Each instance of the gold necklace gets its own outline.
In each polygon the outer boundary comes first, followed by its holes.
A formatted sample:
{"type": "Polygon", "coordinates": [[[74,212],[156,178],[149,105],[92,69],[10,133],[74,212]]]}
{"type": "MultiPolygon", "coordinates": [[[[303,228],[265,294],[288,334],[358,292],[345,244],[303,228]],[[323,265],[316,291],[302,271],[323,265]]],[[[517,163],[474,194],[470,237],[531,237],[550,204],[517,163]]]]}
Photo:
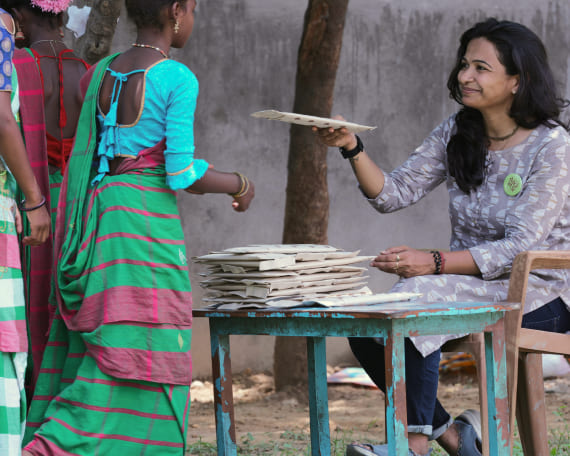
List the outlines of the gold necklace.
{"type": "Polygon", "coordinates": [[[158,47],[156,46],[139,43],[133,43],[132,46],[135,47],[152,49],[161,53],[165,59],[169,59],[168,54],[158,47]]]}
{"type": "Polygon", "coordinates": [[[519,127],[519,125],[516,125],[512,132],[504,136],[497,137],[489,136],[487,137],[491,140],[498,142],[504,141],[512,137],[518,131],[519,127]]]}

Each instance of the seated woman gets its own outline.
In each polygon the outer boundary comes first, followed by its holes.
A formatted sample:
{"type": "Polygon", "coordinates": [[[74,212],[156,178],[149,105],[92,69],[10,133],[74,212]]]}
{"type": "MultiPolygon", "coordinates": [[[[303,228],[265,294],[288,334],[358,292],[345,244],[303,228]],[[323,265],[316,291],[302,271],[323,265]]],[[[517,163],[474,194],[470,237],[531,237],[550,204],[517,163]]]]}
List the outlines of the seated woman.
{"type": "MultiPolygon", "coordinates": [[[[449,252],[425,252],[405,246],[391,247],[381,252],[370,265],[401,277],[391,291],[421,292],[428,301],[494,301],[506,299],[510,269],[517,254],[527,250],[570,250],[570,173],[570,137],[559,117],[567,102],[559,98],[543,44],[532,31],[518,23],[489,19],[473,26],[461,36],[456,62],[447,82],[451,97],[461,105],[459,112],[442,122],[409,157],[405,163],[388,174],[378,168],[366,153],[359,138],[345,130],[319,129],[318,134],[325,144],[341,148],[342,155],[349,160],[362,191],[374,208],[383,213],[395,211],[415,203],[440,184],[445,183],[449,193],[449,210],[452,233],[449,252]]],[[[435,439],[451,455],[465,456],[480,455],[480,430],[474,413],[466,413],[453,420],[437,399],[439,361],[443,343],[460,335],[415,337],[406,340],[407,407],[410,455],[430,454],[429,440],[435,439]]],[[[567,270],[534,271],[529,280],[522,326],[557,332],[570,331],[570,290],[567,270]]],[[[350,342],[351,350],[380,389],[385,388],[383,347],[372,339],[352,338],[350,342]]],[[[386,445],[354,444],[348,446],[346,456],[388,455],[386,445]]]]}

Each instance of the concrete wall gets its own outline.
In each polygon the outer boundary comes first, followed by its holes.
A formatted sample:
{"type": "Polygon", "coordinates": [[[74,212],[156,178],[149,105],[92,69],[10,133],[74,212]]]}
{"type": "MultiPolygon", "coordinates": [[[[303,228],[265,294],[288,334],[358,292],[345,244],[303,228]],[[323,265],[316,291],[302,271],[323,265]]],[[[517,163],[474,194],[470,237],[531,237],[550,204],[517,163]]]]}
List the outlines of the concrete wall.
{"type": "MultiPolygon", "coordinates": [[[[258,110],[272,108],[291,111],[293,103],[296,58],[307,0],[199,0],[194,32],[186,48],[172,51],[172,57],[185,63],[196,73],[201,85],[195,129],[197,155],[210,161],[220,170],[241,170],[255,181],[257,198],[246,214],[235,214],[226,195],[193,196],[181,193],[179,200],[187,241],[188,257],[201,255],[210,251],[253,243],[280,243],[282,238],[289,137],[289,126],[282,123],[251,118],[249,114],[258,110]]],[[[354,121],[379,126],[377,130],[361,135],[369,154],[387,171],[398,165],[442,119],[454,112],[456,106],[449,99],[445,85],[455,54],[460,34],[475,22],[488,16],[519,21],[533,29],[544,41],[550,53],[552,67],[563,91],[570,98],[570,2],[566,0],[537,1],[525,0],[480,0],[476,3],[453,0],[350,0],[345,30],[344,43],[337,80],[334,112],[354,121]]],[[[442,187],[415,206],[395,214],[383,215],[374,212],[360,195],[349,167],[336,150],[331,149],[328,162],[330,201],[329,244],[349,250],[360,249],[362,254],[372,255],[389,246],[407,244],[416,247],[447,247],[449,235],[446,193],[442,187]]],[[[271,369],[273,343],[269,338],[236,336],[232,338],[233,369],[271,369]]],[[[193,335],[194,371],[197,377],[210,376],[210,355],[207,321],[196,320],[193,335]]],[[[121,50],[134,41],[133,28],[123,16],[115,36],[113,50],[121,50]]],[[[345,340],[328,340],[329,362],[334,363],[351,358],[345,340]]],[[[388,291],[394,280],[390,275],[370,270],[370,287],[377,292],[388,291]]],[[[202,294],[198,266],[193,266],[194,307],[199,307],[202,294]]]]}

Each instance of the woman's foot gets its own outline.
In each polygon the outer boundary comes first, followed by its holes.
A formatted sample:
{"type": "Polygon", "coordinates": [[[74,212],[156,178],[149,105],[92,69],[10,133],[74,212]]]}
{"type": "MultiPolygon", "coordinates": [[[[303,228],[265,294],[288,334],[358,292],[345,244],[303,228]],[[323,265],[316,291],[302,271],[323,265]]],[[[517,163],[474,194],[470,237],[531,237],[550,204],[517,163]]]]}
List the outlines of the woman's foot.
{"type": "Polygon", "coordinates": [[[444,434],[437,439],[438,442],[447,453],[453,456],[481,456],[482,452],[481,431],[480,415],[478,411],[471,410],[467,410],[457,417],[452,425],[448,428],[444,434]]]}
{"type": "Polygon", "coordinates": [[[462,421],[471,425],[476,433],[478,441],[478,445],[481,446],[482,439],[481,422],[481,418],[480,411],[472,409],[467,409],[460,414],[456,419],[458,421],[462,421]]]}
{"type": "MultiPolygon", "coordinates": [[[[375,445],[363,443],[353,443],[348,445],[346,451],[346,456],[389,456],[388,448],[388,444],[379,445],[375,445]]],[[[410,449],[409,450],[408,456],[428,456],[432,451],[430,448],[425,455],[421,455],[410,449]]]]}

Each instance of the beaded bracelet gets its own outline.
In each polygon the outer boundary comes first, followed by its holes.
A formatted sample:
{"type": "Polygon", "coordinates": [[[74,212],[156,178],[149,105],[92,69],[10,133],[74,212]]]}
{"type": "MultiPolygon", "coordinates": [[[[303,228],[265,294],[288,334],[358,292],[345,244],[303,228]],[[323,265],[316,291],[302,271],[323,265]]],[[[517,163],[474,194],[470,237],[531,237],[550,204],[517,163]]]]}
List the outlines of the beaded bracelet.
{"type": "Polygon", "coordinates": [[[435,274],[437,275],[441,274],[442,258],[441,253],[438,251],[433,250],[429,252],[432,254],[434,260],[435,266],[435,274]]]}
{"type": "Polygon", "coordinates": [[[42,199],[40,203],[38,205],[31,207],[25,207],[26,199],[24,199],[19,203],[18,207],[20,211],[25,212],[30,212],[38,209],[42,207],[46,204],[46,200],[45,196],[42,195],[42,199]]]}
{"type": "Polygon", "coordinates": [[[242,174],[238,172],[234,172],[234,174],[238,176],[240,180],[240,188],[238,192],[234,193],[231,193],[227,194],[235,198],[244,196],[249,190],[250,186],[249,179],[245,176],[242,174]]]}

